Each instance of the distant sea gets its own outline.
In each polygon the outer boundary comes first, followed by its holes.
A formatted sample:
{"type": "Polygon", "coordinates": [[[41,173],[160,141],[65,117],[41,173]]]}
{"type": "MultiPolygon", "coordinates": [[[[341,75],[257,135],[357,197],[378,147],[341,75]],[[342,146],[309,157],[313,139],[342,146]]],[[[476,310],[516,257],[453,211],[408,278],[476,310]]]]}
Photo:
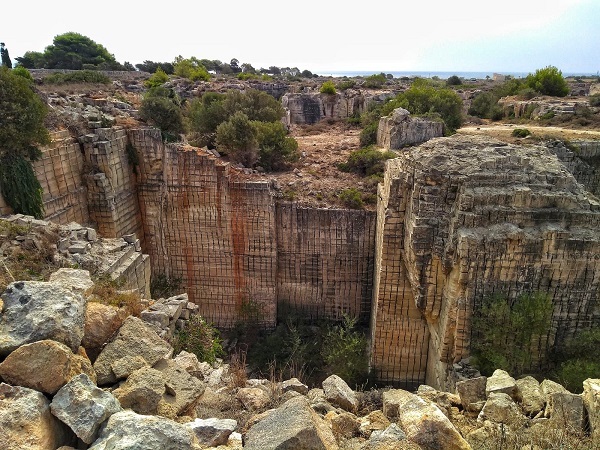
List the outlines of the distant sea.
{"type": "MultiPolygon", "coordinates": [[[[478,72],[458,72],[444,71],[324,71],[317,74],[324,76],[343,77],[370,76],[368,75],[383,73],[387,74],[391,73],[395,78],[408,77],[413,77],[432,78],[436,76],[441,79],[446,79],[451,76],[456,75],[461,78],[468,79],[485,79],[488,75],[491,79],[494,73],[505,75],[509,75],[515,78],[525,78],[530,72],[506,72],[500,71],[478,72]]],[[[596,76],[598,73],[565,73],[564,71],[563,76],[596,76]]]]}

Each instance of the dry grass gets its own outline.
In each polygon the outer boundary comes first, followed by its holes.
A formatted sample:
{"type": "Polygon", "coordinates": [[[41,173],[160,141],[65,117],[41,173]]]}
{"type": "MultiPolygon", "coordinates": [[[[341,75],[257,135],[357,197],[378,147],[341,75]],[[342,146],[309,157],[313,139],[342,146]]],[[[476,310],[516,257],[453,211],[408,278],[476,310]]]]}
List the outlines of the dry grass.
{"type": "Polygon", "coordinates": [[[107,276],[103,276],[94,280],[94,286],[90,300],[100,303],[124,309],[128,315],[139,317],[140,313],[144,310],[145,306],[141,301],[141,296],[138,291],[130,290],[121,290],[123,284],[111,279],[107,276]]]}
{"type": "Polygon", "coordinates": [[[9,244],[0,256],[0,292],[4,291],[9,284],[14,281],[47,281],[51,273],[58,268],[53,259],[58,239],[57,234],[52,227],[36,229],[34,233],[29,227],[20,226],[5,220],[0,220],[0,246],[7,242],[18,242],[14,244],[9,244]],[[18,237],[19,241],[13,241],[18,237]]]}

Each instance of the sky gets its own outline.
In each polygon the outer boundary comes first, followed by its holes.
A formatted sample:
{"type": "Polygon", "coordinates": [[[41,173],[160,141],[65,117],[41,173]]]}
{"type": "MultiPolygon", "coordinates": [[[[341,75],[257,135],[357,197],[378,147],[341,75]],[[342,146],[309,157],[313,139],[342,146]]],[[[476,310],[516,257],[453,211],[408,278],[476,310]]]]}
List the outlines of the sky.
{"type": "Polygon", "coordinates": [[[306,69],[316,73],[363,71],[433,71],[529,73],[552,64],[564,73],[596,74],[600,69],[600,0],[439,0],[400,2],[358,2],[331,0],[307,0],[292,2],[269,0],[240,1],[220,0],[210,2],[174,0],[160,2],[116,0],[89,2],[78,0],[33,0],[29,2],[14,0],[3,4],[0,40],[5,43],[13,61],[27,51],[43,51],[57,35],[71,31],[80,33],[103,45],[121,62],[140,63],[145,60],[172,62],[177,55],[227,62],[235,58],[256,68],[273,66],[306,69]]]}

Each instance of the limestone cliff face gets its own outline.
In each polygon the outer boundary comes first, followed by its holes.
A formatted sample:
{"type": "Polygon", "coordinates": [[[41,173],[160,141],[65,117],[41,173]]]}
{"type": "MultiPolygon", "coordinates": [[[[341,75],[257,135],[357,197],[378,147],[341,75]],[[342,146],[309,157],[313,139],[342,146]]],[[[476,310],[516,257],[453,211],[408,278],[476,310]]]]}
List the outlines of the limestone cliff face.
{"type": "Polygon", "coordinates": [[[389,92],[375,93],[352,89],[349,89],[335,94],[324,94],[316,92],[302,93],[288,93],[282,96],[282,103],[285,109],[289,109],[290,123],[295,124],[313,124],[325,119],[341,119],[350,117],[356,114],[362,113],[372,102],[381,102],[390,97],[394,97],[395,93],[389,92]]]}
{"type": "Polygon", "coordinates": [[[377,146],[387,149],[399,149],[409,145],[419,144],[435,137],[439,137],[443,136],[443,130],[444,126],[442,122],[434,121],[416,117],[411,117],[409,112],[402,108],[397,108],[388,116],[382,117],[379,122],[377,137],[377,146]]]}
{"type": "Polygon", "coordinates": [[[374,297],[371,321],[372,331],[372,363],[378,379],[414,384],[425,382],[436,387],[446,384],[446,367],[468,355],[471,317],[486,296],[502,293],[513,298],[524,292],[539,291],[548,292],[553,296],[554,307],[552,333],[542,337],[532,352],[537,356],[555,342],[560,343],[576,330],[600,322],[600,262],[597,257],[600,251],[600,204],[575,179],[555,156],[542,147],[519,147],[483,138],[454,137],[434,139],[388,162],[384,182],[379,191],[374,297]]]}

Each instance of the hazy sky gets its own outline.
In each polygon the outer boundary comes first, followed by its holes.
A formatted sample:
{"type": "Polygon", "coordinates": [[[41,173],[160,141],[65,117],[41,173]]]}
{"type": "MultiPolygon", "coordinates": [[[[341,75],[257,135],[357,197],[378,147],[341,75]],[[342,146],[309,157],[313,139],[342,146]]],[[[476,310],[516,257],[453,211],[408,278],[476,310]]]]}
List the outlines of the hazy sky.
{"type": "Polygon", "coordinates": [[[103,45],[121,62],[139,63],[144,60],[171,61],[178,55],[229,62],[233,58],[256,67],[288,66],[319,73],[335,71],[461,71],[529,72],[553,64],[565,73],[596,73],[600,68],[600,0],[475,0],[390,2],[374,1],[304,0],[292,2],[268,0],[240,1],[150,1],[104,0],[97,2],[66,0],[3,1],[0,40],[5,42],[13,60],[28,50],[43,51],[56,35],[71,31],[83,34],[103,45]]]}

